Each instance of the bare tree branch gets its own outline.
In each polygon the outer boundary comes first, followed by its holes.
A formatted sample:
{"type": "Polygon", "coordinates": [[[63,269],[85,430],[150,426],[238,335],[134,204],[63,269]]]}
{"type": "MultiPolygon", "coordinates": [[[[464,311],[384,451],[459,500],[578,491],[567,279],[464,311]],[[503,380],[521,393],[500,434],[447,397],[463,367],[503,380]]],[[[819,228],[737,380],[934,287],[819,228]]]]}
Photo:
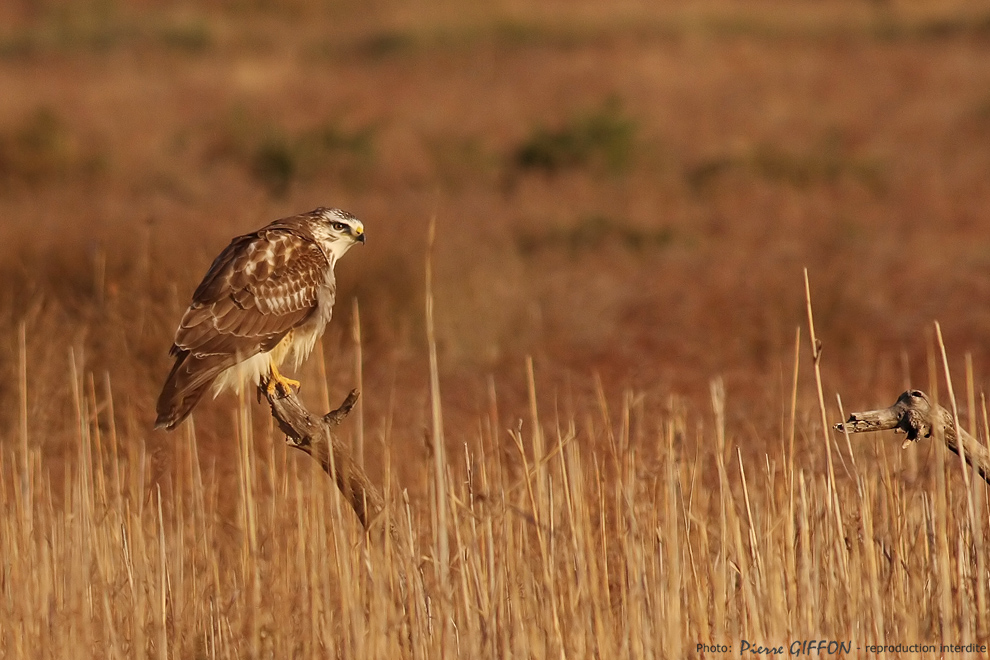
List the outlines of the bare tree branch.
{"type": "Polygon", "coordinates": [[[279,427],[286,435],[286,441],[288,445],[307,454],[319,462],[324,471],[333,479],[357,515],[366,530],[380,517],[385,508],[385,501],[379,490],[363,470],[353,459],[349,448],[337,437],[334,430],[350,412],[357,401],[359,393],[353,389],[338,408],[321,417],[310,413],[303,405],[294,391],[285,392],[280,386],[270,390],[264,380],[259,389],[269,402],[273,416],[279,427]]]}
{"type": "Polygon", "coordinates": [[[894,404],[888,408],[850,414],[848,421],[834,425],[835,430],[853,433],[889,430],[906,433],[905,447],[909,442],[931,437],[937,428],[941,428],[943,441],[948,449],[959,456],[961,447],[966,461],[975,468],[983,479],[990,484],[990,450],[963,429],[956,430],[951,412],[940,406],[933,407],[926,394],[920,390],[910,390],[902,393],[894,404]]]}

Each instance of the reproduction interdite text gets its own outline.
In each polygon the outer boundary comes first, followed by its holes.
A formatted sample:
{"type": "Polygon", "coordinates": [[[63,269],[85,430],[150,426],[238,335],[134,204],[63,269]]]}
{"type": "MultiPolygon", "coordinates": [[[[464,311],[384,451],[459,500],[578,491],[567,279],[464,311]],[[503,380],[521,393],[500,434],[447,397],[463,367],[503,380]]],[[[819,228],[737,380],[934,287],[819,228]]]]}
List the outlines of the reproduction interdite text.
{"type": "MultiPolygon", "coordinates": [[[[881,645],[871,644],[859,644],[854,646],[853,641],[827,640],[795,640],[787,644],[770,645],[743,639],[736,647],[740,656],[760,657],[775,656],[831,656],[839,654],[847,655],[854,651],[871,653],[987,653],[988,646],[984,644],[961,644],[889,643],[881,645]]],[[[696,647],[696,652],[703,654],[716,654],[729,655],[733,654],[733,644],[709,644],[699,643],[696,647]]]]}

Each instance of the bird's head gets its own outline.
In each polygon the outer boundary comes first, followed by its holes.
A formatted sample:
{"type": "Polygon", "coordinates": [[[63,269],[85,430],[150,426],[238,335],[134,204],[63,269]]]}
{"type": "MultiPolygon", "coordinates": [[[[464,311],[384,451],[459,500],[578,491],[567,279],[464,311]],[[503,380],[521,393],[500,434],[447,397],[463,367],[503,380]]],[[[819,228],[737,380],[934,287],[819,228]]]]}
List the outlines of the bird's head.
{"type": "Polygon", "coordinates": [[[350,213],[339,209],[320,208],[313,212],[314,222],[311,226],[314,236],[325,249],[339,259],[348,249],[356,243],[365,243],[364,227],[362,222],[350,213]]]}

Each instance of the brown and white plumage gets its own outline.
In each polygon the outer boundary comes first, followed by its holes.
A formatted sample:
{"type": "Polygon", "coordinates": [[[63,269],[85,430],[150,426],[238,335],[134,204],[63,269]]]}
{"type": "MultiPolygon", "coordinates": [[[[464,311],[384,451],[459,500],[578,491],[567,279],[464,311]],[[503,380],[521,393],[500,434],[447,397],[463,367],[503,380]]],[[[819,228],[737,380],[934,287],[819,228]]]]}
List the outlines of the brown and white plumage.
{"type": "Polygon", "coordinates": [[[311,212],[278,220],[255,232],[235,238],[215,260],[193,295],[193,301],[181,319],[170,354],[176,359],[158,399],[156,428],[171,429],[184,420],[209,386],[213,385],[215,394],[226,388],[238,389],[248,382],[257,385],[263,377],[281,378],[276,368],[290,355],[296,367],[309,355],[330,318],[336,290],[333,269],[336,261],[356,242],[365,242],[363,224],[352,215],[338,209],[319,208],[311,212]]]}

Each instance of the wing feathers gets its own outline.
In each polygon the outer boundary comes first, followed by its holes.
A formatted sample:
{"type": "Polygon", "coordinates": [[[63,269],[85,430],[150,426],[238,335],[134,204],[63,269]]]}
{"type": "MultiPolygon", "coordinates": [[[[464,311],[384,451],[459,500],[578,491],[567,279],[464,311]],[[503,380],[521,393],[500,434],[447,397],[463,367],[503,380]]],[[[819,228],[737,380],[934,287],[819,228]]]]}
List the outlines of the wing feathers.
{"type": "Polygon", "coordinates": [[[197,352],[212,342],[216,334],[229,336],[236,349],[228,352],[250,356],[257,353],[261,342],[273,334],[284,333],[305,319],[317,305],[319,288],[326,285],[330,266],[322,252],[315,244],[287,231],[262,230],[251,240],[236,239],[216,261],[194,296],[193,303],[182,319],[175,342],[180,348],[197,352]]]}

